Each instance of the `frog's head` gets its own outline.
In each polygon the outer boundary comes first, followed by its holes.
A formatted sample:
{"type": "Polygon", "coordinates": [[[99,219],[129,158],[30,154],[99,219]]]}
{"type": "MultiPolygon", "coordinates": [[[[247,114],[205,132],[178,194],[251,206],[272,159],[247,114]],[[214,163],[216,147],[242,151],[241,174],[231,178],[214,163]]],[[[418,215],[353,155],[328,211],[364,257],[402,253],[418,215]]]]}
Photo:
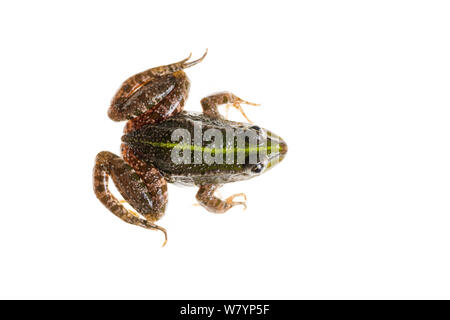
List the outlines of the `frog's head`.
{"type": "Polygon", "coordinates": [[[245,164],[243,165],[244,173],[247,179],[263,174],[275,166],[283,160],[286,155],[288,148],[286,142],[279,136],[268,130],[255,125],[248,125],[245,129],[245,135],[249,136],[250,138],[245,147],[246,151],[245,164]]]}

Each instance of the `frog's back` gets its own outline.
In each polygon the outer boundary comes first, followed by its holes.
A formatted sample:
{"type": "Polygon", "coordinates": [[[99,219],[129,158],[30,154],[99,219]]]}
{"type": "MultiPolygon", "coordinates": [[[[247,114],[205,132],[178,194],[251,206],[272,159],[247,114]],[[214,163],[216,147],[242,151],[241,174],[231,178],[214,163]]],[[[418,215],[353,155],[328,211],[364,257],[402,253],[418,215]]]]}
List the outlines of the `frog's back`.
{"type": "Polygon", "coordinates": [[[213,119],[200,113],[188,112],[184,111],[158,124],[148,124],[137,130],[126,134],[122,137],[122,141],[128,145],[139,158],[156,167],[169,182],[187,185],[214,184],[219,184],[238,180],[236,175],[243,169],[235,164],[217,163],[213,162],[208,164],[203,160],[201,151],[212,143],[203,141],[204,133],[211,128],[220,131],[223,137],[224,145],[227,129],[245,127],[242,123],[219,119],[213,119]],[[188,146],[184,149],[175,149],[181,145],[188,146]],[[186,154],[190,161],[186,161],[186,154]]]}

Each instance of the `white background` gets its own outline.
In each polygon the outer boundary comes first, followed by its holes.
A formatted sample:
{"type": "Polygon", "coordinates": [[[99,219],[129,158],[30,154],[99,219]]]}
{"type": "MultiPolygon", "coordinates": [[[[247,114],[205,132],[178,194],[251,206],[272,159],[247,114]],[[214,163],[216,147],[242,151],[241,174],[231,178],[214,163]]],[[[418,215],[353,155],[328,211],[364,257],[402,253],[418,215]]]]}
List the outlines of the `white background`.
{"type": "MultiPolygon", "coordinates": [[[[450,298],[450,149],[450,93],[450,9],[446,1],[241,1],[198,1],[25,1],[3,2],[0,6],[1,167],[0,266],[0,298],[277,298],[450,298]],[[228,185],[220,191],[223,196],[245,191],[249,199],[247,212],[238,207],[221,216],[194,206],[196,189],[170,186],[168,214],[158,223],[168,229],[169,243],[162,249],[163,234],[125,224],[108,212],[92,193],[91,172],[97,152],[107,150],[118,153],[123,123],[113,123],[105,114],[114,93],[126,77],[153,66],[174,62],[186,57],[192,51],[195,59],[208,48],[210,53],[201,64],[186,70],[193,84],[186,109],[199,111],[202,96],[225,89],[263,106],[246,108],[248,116],[256,123],[281,135],[289,145],[289,154],[277,168],[254,180],[228,185]]],[[[238,113],[232,112],[231,119],[242,120],[238,113]]]]}

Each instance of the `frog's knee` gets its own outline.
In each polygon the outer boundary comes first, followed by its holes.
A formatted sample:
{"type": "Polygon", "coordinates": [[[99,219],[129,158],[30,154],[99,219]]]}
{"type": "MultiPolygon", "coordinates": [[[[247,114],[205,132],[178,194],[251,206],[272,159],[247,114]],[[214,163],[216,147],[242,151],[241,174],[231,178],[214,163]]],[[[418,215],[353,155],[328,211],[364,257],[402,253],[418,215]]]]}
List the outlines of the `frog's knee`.
{"type": "Polygon", "coordinates": [[[107,114],[110,119],[114,121],[123,121],[127,120],[127,114],[121,110],[120,106],[124,104],[124,99],[116,102],[116,104],[110,106],[107,114]]]}
{"type": "Polygon", "coordinates": [[[95,161],[98,164],[106,164],[110,162],[114,159],[120,158],[118,156],[108,151],[102,151],[97,154],[95,161]]]}

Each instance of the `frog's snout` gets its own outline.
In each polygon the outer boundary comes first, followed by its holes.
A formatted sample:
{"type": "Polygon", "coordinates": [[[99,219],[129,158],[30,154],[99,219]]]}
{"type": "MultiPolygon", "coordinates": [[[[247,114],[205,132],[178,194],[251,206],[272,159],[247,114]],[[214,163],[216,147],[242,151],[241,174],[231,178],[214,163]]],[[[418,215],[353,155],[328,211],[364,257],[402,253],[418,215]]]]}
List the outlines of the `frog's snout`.
{"type": "Polygon", "coordinates": [[[268,156],[268,160],[265,172],[266,171],[282,161],[285,157],[287,153],[288,149],[287,143],[279,136],[277,135],[272,132],[268,131],[267,133],[269,138],[272,151],[266,156],[268,156]]]}
{"type": "Polygon", "coordinates": [[[278,145],[278,154],[279,154],[278,158],[278,162],[281,162],[285,157],[287,153],[288,149],[287,143],[283,140],[284,139],[279,138],[278,145]]]}
{"type": "Polygon", "coordinates": [[[283,155],[287,154],[288,148],[288,147],[285,141],[281,139],[280,138],[279,147],[279,151],[281,155],[283,155]]]}

